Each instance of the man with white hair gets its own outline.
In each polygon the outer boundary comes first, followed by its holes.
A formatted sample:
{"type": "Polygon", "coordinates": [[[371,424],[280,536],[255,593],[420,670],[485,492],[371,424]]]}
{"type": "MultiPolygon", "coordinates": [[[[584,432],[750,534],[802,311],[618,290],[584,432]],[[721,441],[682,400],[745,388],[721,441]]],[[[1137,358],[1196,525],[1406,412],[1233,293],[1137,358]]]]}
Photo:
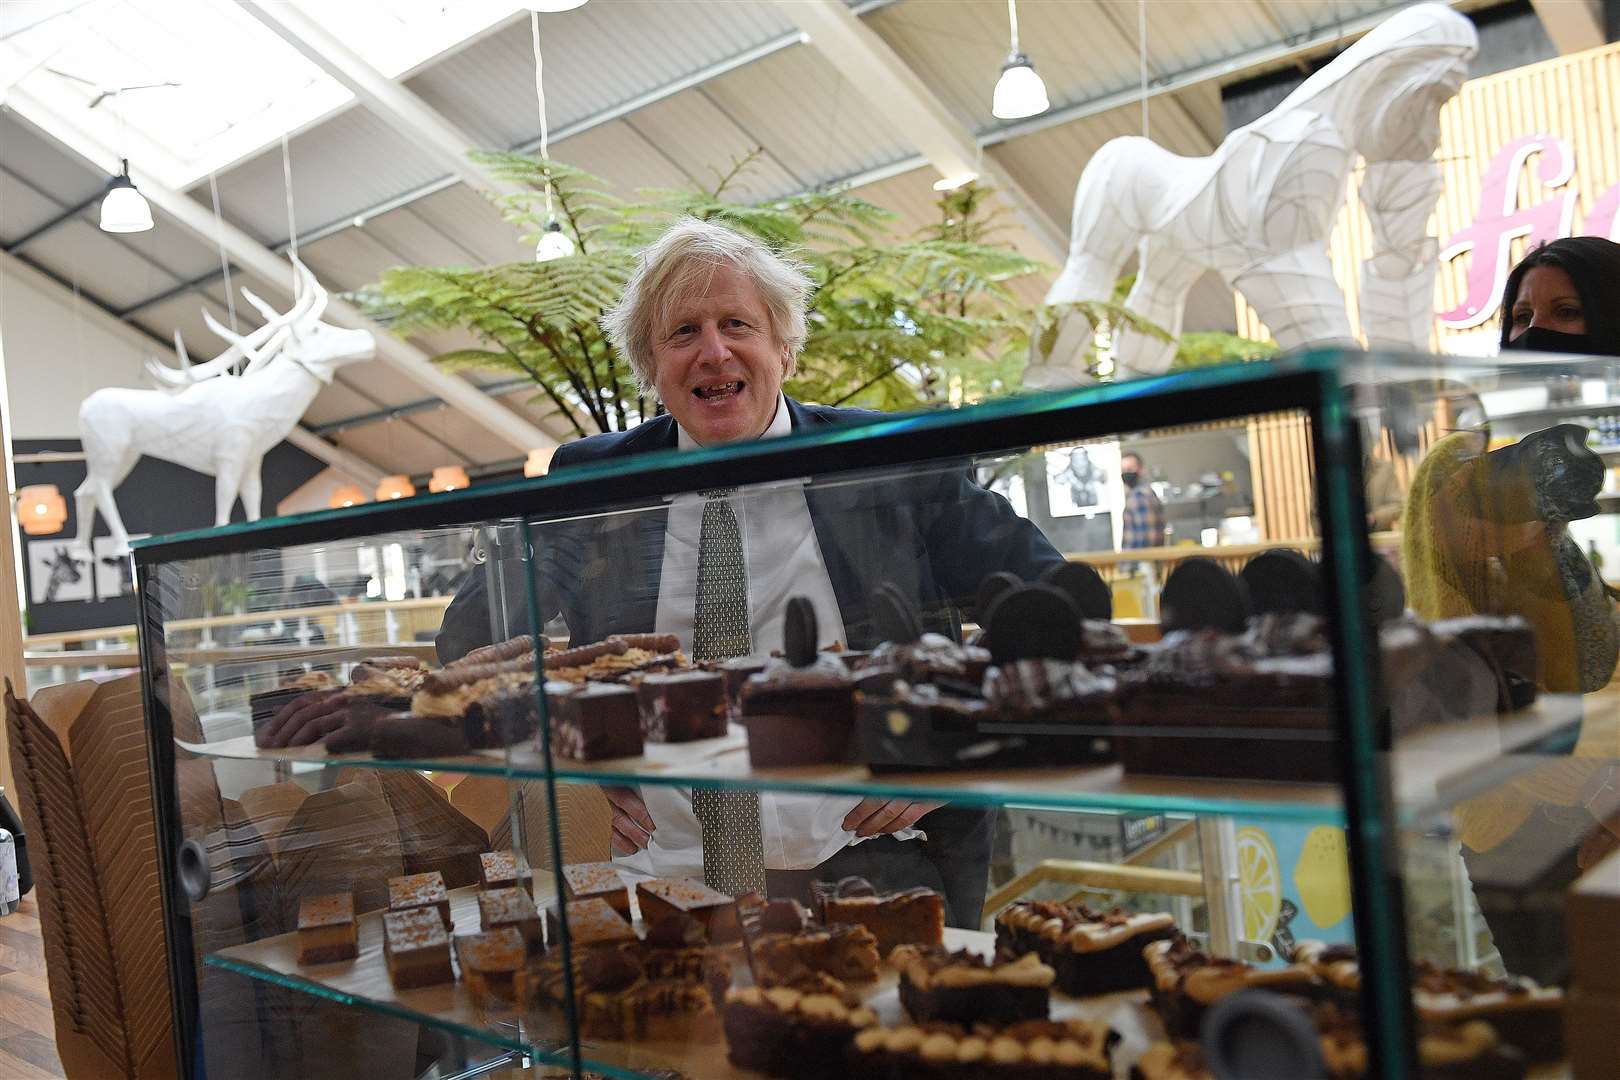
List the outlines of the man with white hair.
{"type": "MultiPolygon", "coordinates": [[[[674,633],[696,660],[767,654],[783,646],[783,620],[790,596],[807,597],[816,611],[822,641],[842,640],[859,649],[877,644],[870,598],[879,585],[891,582],[914,599],[929,629],[958,635],[957,611],[968,606],[984,574],[1006,569],[1030,581],[1061,558],[1037,529],[959,468],[921,470],[870,485],[824,489],[777,485],[684,495],[662,509],[538,525],[534,532],[542,622],[561,612],[576,645],[619,633],[674,633]]],[[[664,449],[686,449],[812,430],[881,414],[797,403],[782,392],[806,338],[806,310],[814,286],[802,268],[754,239],[717,224],[684,218],[644,251],[619,304],[602,320],[609,340],[668,412],[624,432],[596,435],[558,448],[552,469],[664,449]]],[[[987,811],[918,801],[778,793],[722,792],[651,786],[606,789],[614,808],[612,851],[625,868],[660,877],[703,877],[726,892],[761,887],[771,895],[807,895],[810,881],[859,874],[883,889],[928,885],[944,893],[952,923],[977,928],[984,898],[993,819],[987,811]]],[[[436,645],[443,660],[460,656],[492,637],[484,574],[474,572],[448,610],[436,645]]],[[[529,630],[529,611],[509,612],[510,633],[529,630]]],[[[527,595],[521,581],[507,595],[527,595]]]]}

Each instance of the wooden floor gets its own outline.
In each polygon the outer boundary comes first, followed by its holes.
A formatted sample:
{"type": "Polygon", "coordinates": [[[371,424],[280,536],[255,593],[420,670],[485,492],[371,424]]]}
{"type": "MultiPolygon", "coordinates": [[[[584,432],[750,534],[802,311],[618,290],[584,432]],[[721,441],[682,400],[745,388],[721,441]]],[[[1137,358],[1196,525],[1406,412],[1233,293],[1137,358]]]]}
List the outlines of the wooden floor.
{"type": "Polygon", "coordinates": [[[0,919],[0,1080],[33,1080],[63,1076],[54,1041],[54,1026],[46,974],[37,904],[32,895],[24,898],[18,911],[0,919]]]}

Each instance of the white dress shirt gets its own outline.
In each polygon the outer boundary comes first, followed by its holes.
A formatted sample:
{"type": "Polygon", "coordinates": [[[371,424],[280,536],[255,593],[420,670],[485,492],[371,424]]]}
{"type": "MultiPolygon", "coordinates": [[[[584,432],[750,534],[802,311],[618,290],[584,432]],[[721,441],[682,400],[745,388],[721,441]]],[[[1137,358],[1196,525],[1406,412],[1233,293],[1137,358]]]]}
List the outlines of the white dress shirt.
{"type": "MultiPolygon", "coordinates": [[[[815,610],[822,644],[844,640],[844,627],[800,481],[740,489],[730,499],[742,534],[749,589],[748,607],[753,654],[764,655],[783,648],[784,611],[791,596],[807,596],[815,610]]],[[[783,870],[811,869],[858,839],[841,821],[860,800],[857,796],[792,794],[760,792],[760,812],[765,868],[783,870]]],[[[691,650],[704,496],[688,493],[671,501],[666,531],[655,631],[677,635],[683,650],[691,650]]],[[[647,849],[614,859],[623,870],[659,877],[703,877],[702,829],[691,809],[691,788],[651,785],[639,789],[656,827],[647,849]]],[[[762,437],[788,435],[793,428],[785,397],[779,396],[776,413],[762,437]]],[[[684,429],[678,428],[678,447],[685,451],[698,446],[684,429]]],[[[891,834],[901,841],[925,836],[921,830],[909,829],[891,834]]]]}

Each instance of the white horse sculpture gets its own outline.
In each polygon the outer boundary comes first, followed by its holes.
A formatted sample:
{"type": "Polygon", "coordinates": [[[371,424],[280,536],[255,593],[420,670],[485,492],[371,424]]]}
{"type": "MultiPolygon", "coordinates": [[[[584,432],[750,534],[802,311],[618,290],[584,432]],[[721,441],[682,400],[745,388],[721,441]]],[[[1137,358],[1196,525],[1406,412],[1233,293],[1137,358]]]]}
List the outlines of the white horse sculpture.
{"type": "MultiPolygon", "coordinates": [[[[1431,330],[1437,241],[1425,229],[1443,186],[1436,153],[1441,107],[1458,93],[1479,43],[1470,20],[1440,4],[1406,7],[1377,27],[1308,79],[1271,112],[1232,133],[1207,157],[1181,157],[1142,137],[1119,137],[1105,144],[1086,165],[1076,188],[1069,256],[1045,303],[1108,299],[1131,252],[1139,253],[1139,274],[1124,306],[1170,333],[1169,343],[1127,329],[1115,337],[1114,354],[1118,377],[1165,372],[1172,360],[1188,291],[1204,272],[1215,271],[1256,309],[1281,347],[1354,342],[1344,296],[1333,276],[1328,241],[1358,157],[1365,162],[1358,193],[1372,223],[1372,252],[1362,267],[1359,314],[1369,347],[1427,348],[1431,330]]],[[[1089,379],[1082,363],[1094,331],[1083,315],[1065,314],[1048,350],[1033,346],[1024,380],[1032,385],[1060,385],[1089,379]]]]}
{"type": "Polygon", "coordinates": [[[234,335],[205,312],[208,328],[232,345],[208,362],[192,367],[180,336],[175,337],[179,371],[151,360],[146,368],[167,390],[105,388],[92,393],[82,404],[78,415],[89,475],[75,492],[78,531],[74,551],[88,552],[97,508],[110,526],[116,554],[128,553],[128,536],[113,495],[143,453],[216,477],[215,526],[226,524],[239,494],[248,520],[260,518],[262,457],[289,433],[339,366],[374,356],[376,340],[368,330],[340,328],[320,321],[328,301],[327,292],[301,263],[295,263],[298,287],[292,309],[282,315],[245,288],[243,295],[268,321],[246,336],[234,335]],[[244,358],[248,364],[239,376],[232,369],[244,358]]]}

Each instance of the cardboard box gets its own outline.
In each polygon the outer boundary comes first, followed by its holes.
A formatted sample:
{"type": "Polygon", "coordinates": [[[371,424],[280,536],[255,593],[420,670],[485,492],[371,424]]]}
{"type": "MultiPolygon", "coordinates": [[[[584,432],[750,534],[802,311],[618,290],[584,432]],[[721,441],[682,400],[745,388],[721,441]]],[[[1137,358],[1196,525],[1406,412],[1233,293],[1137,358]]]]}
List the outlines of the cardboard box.
{"type": "MultiPolygon", "coordinates": [[[[1568,936],[1573,968],[1573,983],[1588,994],[1620,996],[1620,850],[1616,850],[1592,867],[1571,887],[1568,897],[1568,936]]],[[[1620,1038],[1611,1027],[1611,1037],[1620,1045],[1620,1038]]],[[[1610,1074],[1620,1078],[1620,1068],[1610,1074]]]]}
{"type": "Polygon", "coordinates": [[[1568,993],[1565,1009],[1566,1039],[1571,1076],[1576,1080],[1613,1080],[1620,1075],[1620,995],[1596,994],[1577,989],[1568,993]]]}

